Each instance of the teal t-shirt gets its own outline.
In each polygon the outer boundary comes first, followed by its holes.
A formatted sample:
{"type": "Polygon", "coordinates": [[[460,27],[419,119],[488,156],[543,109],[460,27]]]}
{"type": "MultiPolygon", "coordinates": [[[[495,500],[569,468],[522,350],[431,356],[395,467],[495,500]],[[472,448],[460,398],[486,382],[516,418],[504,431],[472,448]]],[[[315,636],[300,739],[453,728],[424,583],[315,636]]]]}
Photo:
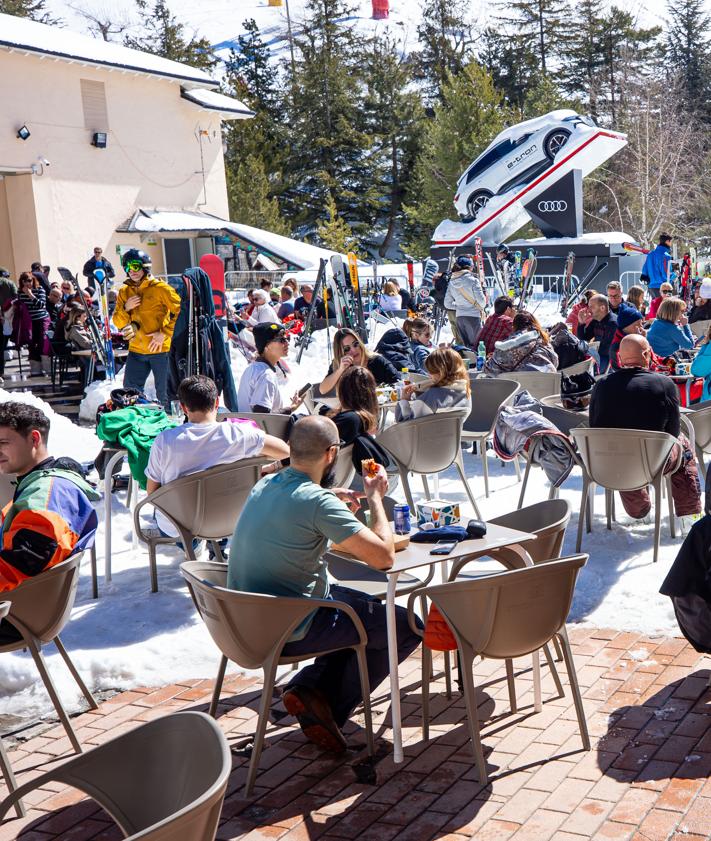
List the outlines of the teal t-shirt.
{"type": "MultiPolygon", "coordinates": [[[[332,492],[314,483],[306,474],[289,467],[278,473],[260,480],[251,492],[236,526],[230,546],[227,585],[231,589],[289,597],[328,598],[327,565],[322,558],[329,541],[340,542],[358,533],[364,526],[332,492]]],[[[303,639],[310,624],[313,614],[292,634],[291,640],[303,639]]]]}

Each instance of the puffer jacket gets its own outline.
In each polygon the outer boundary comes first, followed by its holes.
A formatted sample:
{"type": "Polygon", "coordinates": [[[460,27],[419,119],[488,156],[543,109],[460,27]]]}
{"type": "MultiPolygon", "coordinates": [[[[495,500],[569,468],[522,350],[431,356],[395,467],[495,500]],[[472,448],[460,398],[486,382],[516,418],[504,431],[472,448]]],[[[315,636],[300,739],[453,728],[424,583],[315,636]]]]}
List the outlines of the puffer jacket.
{"type": "Polygon", "coordinates": [[[114,325],[120,330],[130,324],[134,325],[136,333],[129,343],[129,351],[141,354],[151,354],[157,352],[149,350],[151,334],[160,331],[166,336],[159,353],[169,352],[172,337],[180,307],[180,298],[176,291],[167,283],[147,275],[138,286],[126,283],[121,288],[118,293],[113,319],[114,325]],[[141,299],[139,306],[129,312],[125,311],[125,303],[132,295],[138,295],[141,299]]]}
{"type": "Polygon", "coordinates": [[[495,352],[485,361],[483,372],[493,375],[515,371],[531,371],[556,372],[558,364],[558,357],[550,344],[545,344],[539,335],[535,330],[514,333],[510,338],[495,344],[495,352]]]}
{"type": "Polygon", "coordinates": [[[550,329],[550,336],[551,344],[558,358],[558,369],[561,370],[581,362],[589,357],[587,343],[573,335],[564,323],[560,322],[550,329]]]}
{"type": "Polygon", "coordinates": [[[448,289],[451,293],[457,317],[476,317],[484,320],[485,316],[484,308],[486,303],[486,298],[479,279],[471,272],[467,270],[460,270],[452,273],[448,289]]]}

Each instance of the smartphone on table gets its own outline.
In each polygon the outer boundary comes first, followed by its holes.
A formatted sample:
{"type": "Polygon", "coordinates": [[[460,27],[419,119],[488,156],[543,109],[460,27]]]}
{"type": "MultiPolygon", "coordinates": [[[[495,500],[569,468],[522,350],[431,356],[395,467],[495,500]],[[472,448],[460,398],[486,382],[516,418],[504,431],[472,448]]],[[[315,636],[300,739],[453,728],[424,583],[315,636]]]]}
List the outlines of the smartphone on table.
{"type": "Polygon", "coordinates": [[[457,544],[457,541],[438,541],[435,545],[430,551],[430,555],[446,555],[450,554],[457,544]]]}

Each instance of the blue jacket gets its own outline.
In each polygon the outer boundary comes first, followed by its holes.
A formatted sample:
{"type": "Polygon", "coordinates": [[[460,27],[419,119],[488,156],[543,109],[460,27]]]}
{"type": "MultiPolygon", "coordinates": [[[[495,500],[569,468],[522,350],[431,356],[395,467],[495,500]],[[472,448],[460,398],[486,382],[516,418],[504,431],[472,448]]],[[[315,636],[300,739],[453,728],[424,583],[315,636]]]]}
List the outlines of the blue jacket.
{"type": "Polygon", "coordinates": [[[705,379],[702,400],[705,401],[711,399],[711,343],[706,343],[701,345],[699,351],[691,365],[691,373],[695,376],[703,376],[705,379]]]}
{"type": "Polygon", "coordinates": [[[671,254],[667,246],[660,244],[648,254],[642,269],[642,275],[646,275],[649,279],[648,288],[659,288],[663,282],[667,282],[667,267],[668,263],[671,259],[671,254]]]}
{"type": "Polygon", "coordinates": [[[694,347],[695,339],[688,325],[681,327],[672,322],[657,318],[653,322],[647,334],[647,339],[656,354],[665,358],[671,355],[680,348],[690,349],[694,347]]]}

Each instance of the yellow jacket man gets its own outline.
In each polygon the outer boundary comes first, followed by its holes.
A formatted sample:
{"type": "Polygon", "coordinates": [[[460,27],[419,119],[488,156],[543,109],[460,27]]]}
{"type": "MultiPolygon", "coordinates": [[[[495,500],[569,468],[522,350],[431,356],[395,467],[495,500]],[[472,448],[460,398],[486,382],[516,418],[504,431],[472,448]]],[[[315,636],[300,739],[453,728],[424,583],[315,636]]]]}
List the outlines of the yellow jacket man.
{"type": "Polygon", "coordinates": [[[127,279],[118,293],[113,319],[115,325],[129,341],[129,351],[124,374],[124,387],[143,390],[149,373],[153,372],[158,400],[169,410],[167,391],[168,371],[168,359],[171,341],[180,308],[180,297],[170,285],[151,276],[150,272],[151,264],[150,258],[143,250],[131,249],[123,255],[122,264],[127,274],[127,279]]]}

